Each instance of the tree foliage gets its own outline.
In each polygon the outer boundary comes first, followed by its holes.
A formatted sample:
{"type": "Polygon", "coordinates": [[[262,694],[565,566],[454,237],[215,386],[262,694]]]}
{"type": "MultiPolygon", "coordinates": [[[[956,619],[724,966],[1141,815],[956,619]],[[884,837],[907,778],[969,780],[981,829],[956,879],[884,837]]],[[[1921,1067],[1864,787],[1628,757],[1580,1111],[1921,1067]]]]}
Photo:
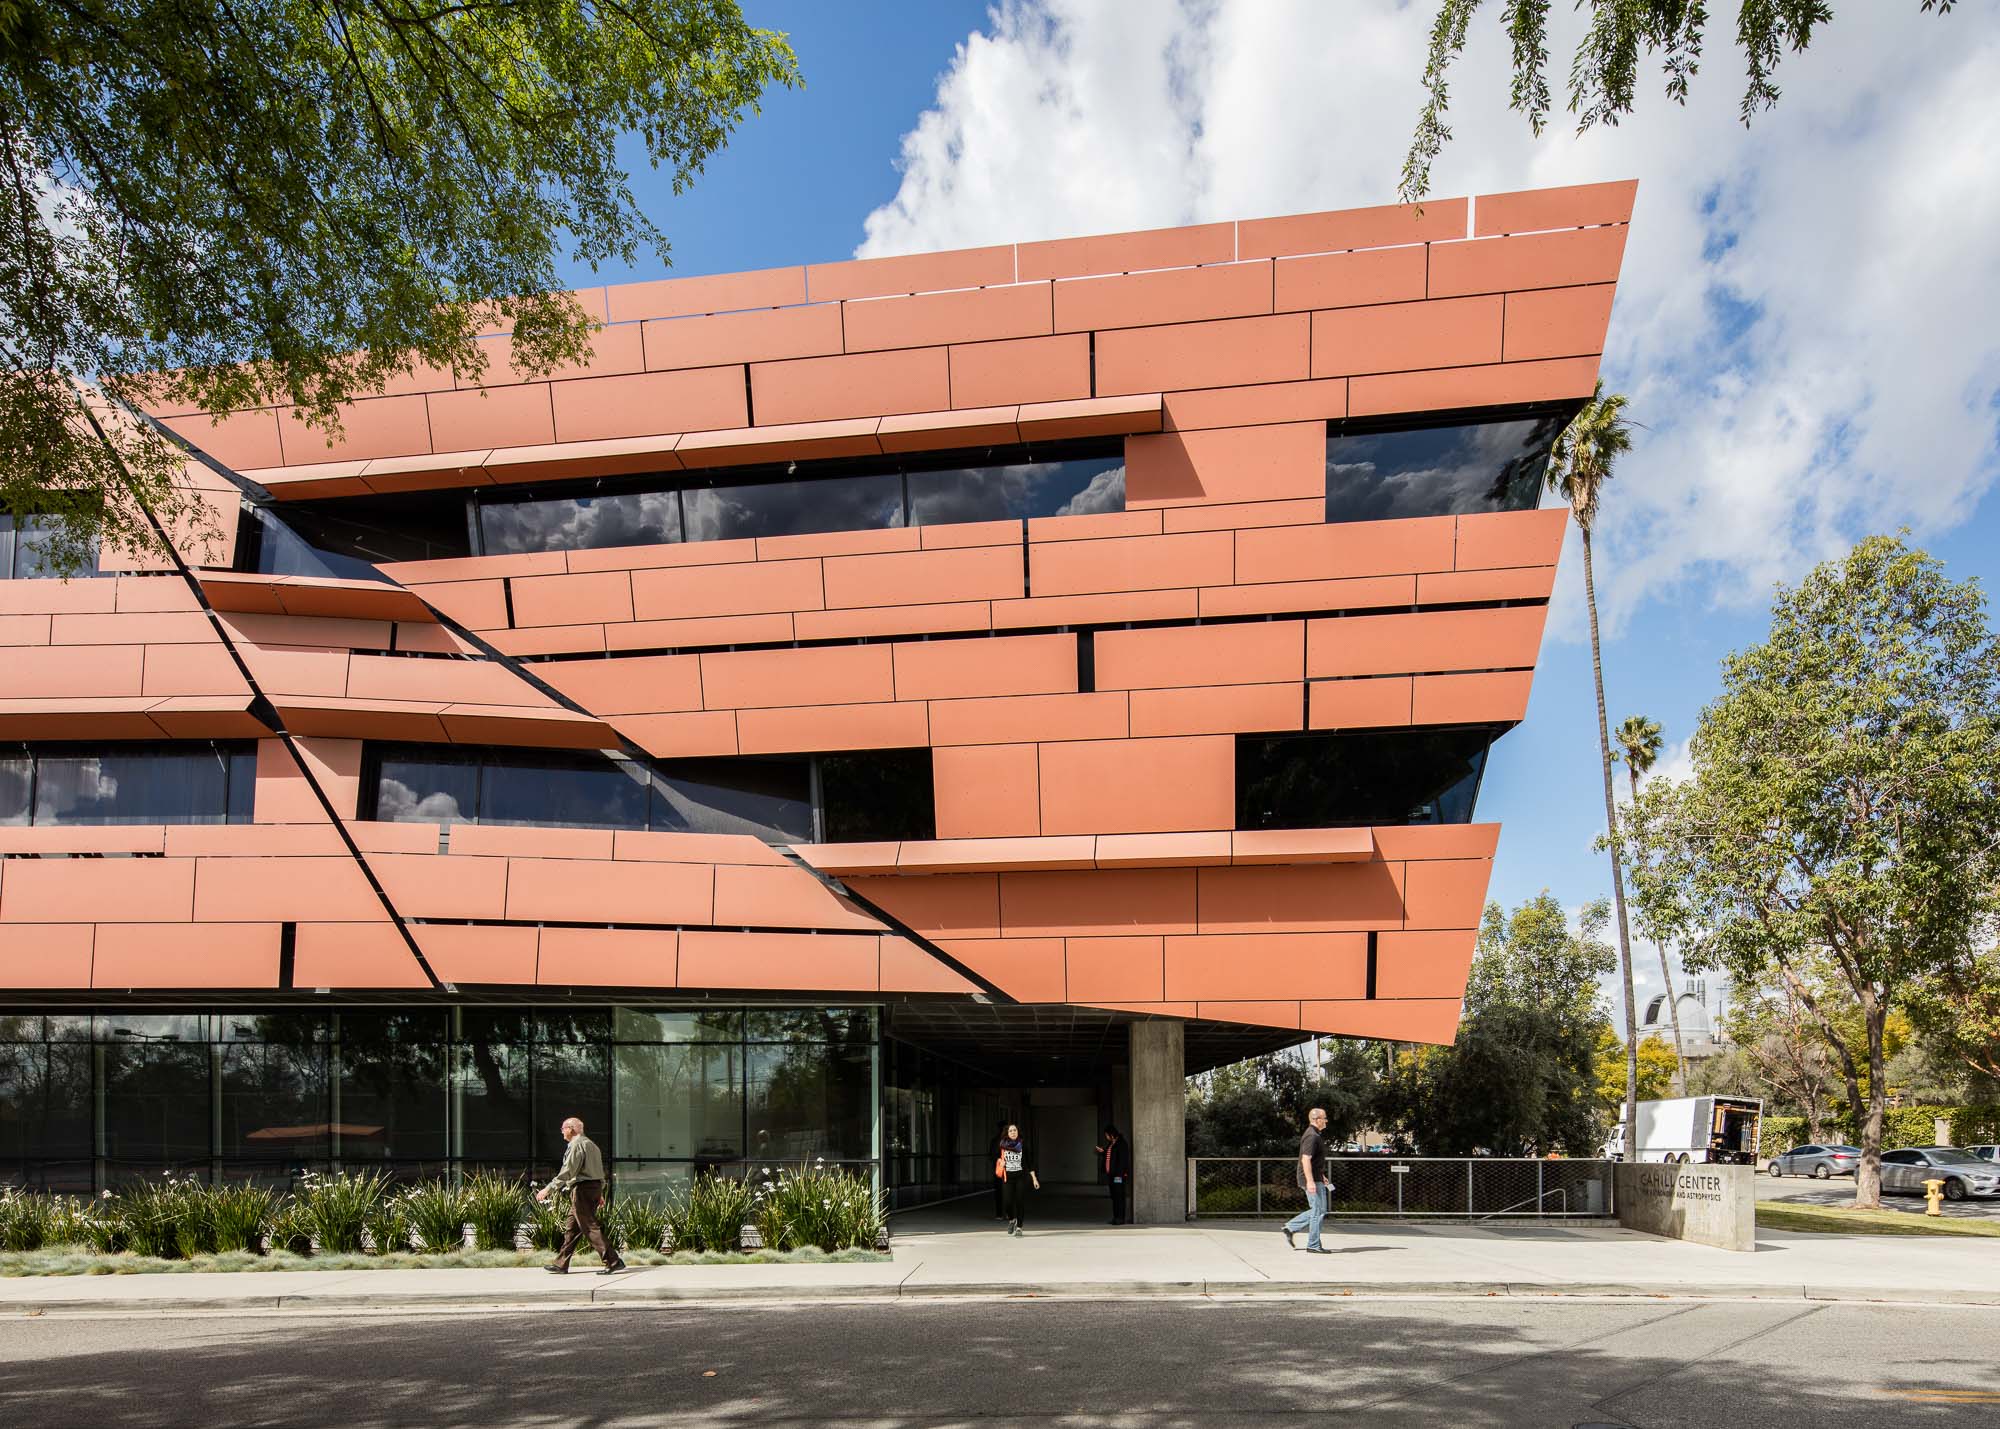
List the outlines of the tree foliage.
{"type": "Polygon", "coordinates": [[[734,0],[224,0],[0,0],[0,509],[64,514],[72,561],[95,534],[143,542],[147,523],[130,508],[124,466],[155,510],[176,510],[171,452],[140,428],[113,428],[121,454],[100,443],[82,404],[88,387],[130,404],[172,403],[213,411],[281,403],[333,428],[336,405],[426,363],[469,380],[486,367],[478,335],[496,320],[511,329],[513,365],[537,375],[590,350],[590,318],[558,285],[558,254],[591,266],[667,249],[663,235],[637,207],[617,147],[628,134],[680,192],[769,85],[798,80],[784,37],[746,25],[734,0]]]}
{"type": "MultiPolygon", "coordinates": [[[[1596,1099],[1608,1117],[1614,1120],[1623,1115],[1625,1088],[1625,1047],[1610,1023],[1600,1024],[1595,1044],[1594,1065],[1596,1099]]],[[[1655,1100],[1675,1096],[1674,1084],[1678,1071],[1678,1061],[1671,1047],[1655,1034],[1642,1039],[1638,1047],[1638,1100],[1655,1100]]]]}
{"type": "MultiPolygon", "coordinates": [[[[1701,59],[1709,21],[1704,0],[1578,0],[1589,15],[1586,31],[1570,60],[1566,103],[1580,133],[1600,124],[1615,126],[1635,106],[1641,60],[1658,55],[1666,98],[1684,106],[1701,59]]],[[[1735,40],[1744,57],[1746,84],[1739,112],[1745,126],[1780,98],[1775,73],[1785,53],[1806,50],[1818,26],[1831,22],[1834,13],[1828,0],[1741,0],[1735,40]]],[[[1441,0],[1433,23],[1423,79],[1425,101],[1402,173],[1401,192],[1405,201],[1418,201],[1428,192],[1431,166],[1452,136],[1445,119],[1449,103],[1449,69],[1465,48],[1472,20],[1484,0],[1441,0]]],[[[1544,131],[1553,103],[1549,77],[1548,20],[1551,0],[1502,0],[1501,15],[1511,54],[1510,108],[1524,115],[1537,137],[1544,131]]],[[[1920,0],[1920,12],[1949,13],[1956,0],[1920,0]]]]}
{"type": "Polygon", "coordinates": [[[1382,1060],[1380,1045],[1351,1039],[1327,1039],[1322,1045],[1323,1062],[1317,1068],[1294,1051],[1269,1054],[1219,1069],[1191,1087],[1185,1117],[1189,1156],[1294,1156],[1310,1109],[1319,1106],[1328,1112],[1327,1138],[1337,1144],[1348,1140],[1374,1116],[1377,1072],[1382,1060]]]}
{"type": "Polygon", "coordinates": [[[1694,776],[1680,784],[1656,780],[1638,799],[1628,837],[1649,854],[1635,884],[1651,919],[1678,932],[1689,966],[1727,969],[1739,988],[1777,979],[1797,999],[1835,1060],[1850,1106],[1863,1106],[1858,1204],[1876,1203],[1892,1013],[1922,999],[1927,990],[1984,945],[2000,870],[2000,660],[1977,581],[1951,582],[1937,561],[1893,538],[1874,536],[1776,596],[1769,639],[1725,662],[1723,695],[1703,711],[1692,746],[1694,776]],[[1859,1049],[1846,1029],[1851,1016],[1862,1028],[1859,1049]]]}

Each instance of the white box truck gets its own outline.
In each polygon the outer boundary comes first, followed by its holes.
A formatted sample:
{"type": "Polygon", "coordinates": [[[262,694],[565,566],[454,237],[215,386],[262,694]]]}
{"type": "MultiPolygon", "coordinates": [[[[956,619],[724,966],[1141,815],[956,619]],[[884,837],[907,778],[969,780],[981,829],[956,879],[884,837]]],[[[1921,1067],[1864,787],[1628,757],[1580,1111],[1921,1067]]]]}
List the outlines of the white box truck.
{"type": "MultiPolygon", "coordinates": [[[[1708,1096],[1638,1102],[1636,1108],[1637,1133],[1634,1161],[1664,1163],[1755,1164],[1758,1153],[1762,1103],[1760,1099],[1734,1096],[1708,1096]]],[[[1613,1130],[1602,1151],[1607,1159],[1627,1160],[1627,1139],[1622,1121],[1613,1130]]]]}

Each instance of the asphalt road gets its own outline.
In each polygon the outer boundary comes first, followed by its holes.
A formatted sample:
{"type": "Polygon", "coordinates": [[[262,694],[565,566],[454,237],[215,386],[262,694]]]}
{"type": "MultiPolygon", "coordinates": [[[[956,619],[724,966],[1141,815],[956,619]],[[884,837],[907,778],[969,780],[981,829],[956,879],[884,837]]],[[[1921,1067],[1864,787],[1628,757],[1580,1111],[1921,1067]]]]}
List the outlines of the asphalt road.
{"type": "MultiPolygon", "coordinates": [[[[1805,1204],[1851,1207],[1854,1197],[1854,1178],[1846,1176],[1820,1180],[1796,1177],[1773,1178],[1760,1169],[1756,1178],[1756,1193],[1759,1200],[1781,1200],[1805,1204]]],[[[1942,1203],[1941,1212],[1946,1217],[2000,1222],[2000,1197],[1969,1197],[1963,1201],[1942,1203]]],[[[1883,1193],[1882,1209],[1924,1215],[1928,1203],[1923,1196],[1904,1193],[1883,1193]]]]}
{"type": "Polygon", "coordinates": [[[1253,1424],[1295,1414],[1366,1426],[1812,1426],[1991,1425],[2000,1414],[2000,1309],[1840,1304],[1486,1299],[1406,1301],[1261,1300],[812,1302],[410,1315],[14,1319],[0,1324],[0,1423],[23,1425],[619,1425],[667,1422],[734,1425],[1253,1424]]]}

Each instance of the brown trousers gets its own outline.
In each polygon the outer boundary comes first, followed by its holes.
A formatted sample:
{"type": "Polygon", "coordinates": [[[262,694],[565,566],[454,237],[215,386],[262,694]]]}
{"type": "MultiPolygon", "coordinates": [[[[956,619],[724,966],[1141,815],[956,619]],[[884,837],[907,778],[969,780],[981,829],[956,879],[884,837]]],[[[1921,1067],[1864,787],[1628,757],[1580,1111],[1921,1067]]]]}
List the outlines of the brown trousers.
{"type": "Polygon", "coordinates": [[[573,1188],[571,1213],[565,1236],[554,1263],[566,1269],[580,1240],[586,1238],[607,1266],[621,1264],[620,1257],[609,1246],[597,1218],[603,1190],[602,1181],[579,1181],[573,1188]]]}

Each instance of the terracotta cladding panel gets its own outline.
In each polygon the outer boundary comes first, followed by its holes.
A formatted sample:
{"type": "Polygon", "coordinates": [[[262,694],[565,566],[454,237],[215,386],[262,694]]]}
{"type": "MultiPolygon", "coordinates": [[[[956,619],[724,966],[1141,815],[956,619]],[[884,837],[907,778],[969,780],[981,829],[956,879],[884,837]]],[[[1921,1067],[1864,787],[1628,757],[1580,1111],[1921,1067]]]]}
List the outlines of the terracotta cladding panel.
{"type": "Polygon", "coordinates": [[[636,656],[599,660],[553,662],[541,665],[536,672],[540,678],[585,708],[598,715],[649,715],[701,709],[702,705],[701,672],[697,656],[636,656]]]}
{"type": "Polygon", "coordinates": [[[1075,691],[1078,670],[1075,635],[1062,634],[898,643],[892,646],[896,698],[904,700],[968,698],[986,696],[1057,694],[1075,691]]]}
{"type": "Polygon", "coordinates": [[[1532,672],[1526,670],[1421,676],[1415,680],[1412,714],[1414,724],[1445,724],[1517,722],[1525,718],[1532,682],[1532,672]]]}
{"type": "Polygon", "coordinates": [[[736,428],[747,425],[748,413],[742,367],[728,366],[591,378],[554,384],[552,395],[555,439],[564,443],[736,428]]]}
{"type": "Polygon", "coordinates": [[[480,451],[494,447],[546,444],[556,439],[549,383],[540,382],[527,385],[432,393],[426,397],[433,450],[445,452],[480,451]]]}
{"type": "Polygon", "coordinates": [[[1402,246],[1278,260],[1275,271],[1275,309],[1280,312],[1406,302],[1426,297],[1427,261],[1424,245],[1402,246]]]}
{"type": "Polygon", "coordinates": [[[1305,314],[1289,314],[1099,332],[1096,345],[1097,392],[1104,395],[1135,394],[1304,379],[1309,375],[1310,330],[1305,314]]]}
{"type": "Polygon", "coordinates": [[[107,613],[116,610],[119,589],[126,581],[94,579],[68,582],[52,580],[10,580],[0,583],[0,613],[12,615],[98,612],[107,613]]]}
{"type": "Polygon", "coordinates": [[[1449,1044],[1455,1039],[1461,1007],[1460,998],[1432,1000],[1406,999],[1400,1000],[1306,1001],[1301,1004],[1302,1028],[1321,1033],[1436,1044],[1449,1044]]]}
{"type": "Polygon", "coordinates": [[[1339,309],[1312,314],[1312,376],[1319,378],[1492,363],[1501,359],[1503,301],[1498,295],[1457,300],[1339,309]]]}
{"type": "Polygon", "coordinates": [[[1388,860],[1413,860],[1475,858],[1491,859],[1497,851],[1499,824],[1488,823],[1456,825],[1415,825],[1380,827],[1372,830],[1379,856],[1388,860]]]}
{"type": "Polygon", "coordinates": [[[186,438],[193,445],[225,465],[240,471],[283,465],[277,412],[271,408],[231,413],[213,418],[203,415],[186,415],[167,420],[165,424],[186,438]]]}
{"type": "Polygon", "coordinates": [[[1000,920],[1006,936],[1128,936],[1194,932],[1196,924],[1196,871],[1187,869],[1143,869],[1082,872],[1011,873],[1000,876],[1000,920]]]}
{"type": "Polygon", "coordinates": [[[1422,204],[1386,206],[1245,221],[1239,225],[1239,250],[1242,257],[1302,254],[1419,243],[1464,237],[1468,229],[1468,202],[1462,199],[1428,200],[1422,204]]]}
{"type": "Polygon", "coordinates": [[[1306,420],[1323,421],[1346,416],[1348,383],[1345,379],[1317,380],[1174,392],[1163,397],[1164,425],[1167,430],[1190,430],[1306,420]]]}
{"type": "Polygon", "coordinates": [[[1210,588],[1200,591],[1200,614],[1205,617],[1326,610],[1355,610],[1369,608],[1409,606],[1415,602],[1418,581],[1426,578],[1402,575],[1287,582],[1210,588]]]}
{"type": "Polygon", "coordinates": [[[23,647],[10,650],[7,657],[7,696],[11,698],[76,698],[138,696],[141,692],[144,646],[97,646],[79,647],[23,647]]]}
{"type": "Polygon", "coordinates": [[[1307,528],[1275,528],[1241,531],[1235,534],[1237,562],[1245,583],[1258,583],[1410,574],[1453,567],[1454,517],[1427,517],[1333,524],[1307,528]]]}
{"type": "Polygon", "coordinates": [[[1456,611],[1430,611],[1407,614],[1346,616],[1308,622],[1307,673],[1315,677],[1436,672],[1533,667],[1538,651],[1547,607],[1534,606],[1456,611]]]}
{"type": "Polygon", "coordinates": [[[770,933],[735,933],[688,931],[680,937],[680,982],[683,987],[786,989],[869,992],[879,988],[880,943],[876,937],[770,933]]]}
{"type": "Polygon", "coordinates": [[[1418,577],[1416,603],[1426,605],[1497,601],[1546,600],[1551,596],[1555,572],[1553,567],[1542,566],[1485,571],[1427,573],[1418,577]]]}
{"type": "Polygon", "coordinates": [[[938,410],[950,407],[946,352],[942,349],[926,348],[754,364],[750,368],[755,407],[760,423],[793,423],[938,410]]]}
{"type": "Polygon", "coordinates": [[[124,859],[112,861],[84,860],[9,860],[0,883],[0,923],[29,923],[185,921],[192,916],[194,859],[124,859]]]}
{"type": "Polygon", "coordinates": [[[934,701],[930,704],[930,734],[933,745],[990,744],[1047,739],[1058,740],[1121,738],[1129,733],[1126,695],[1121,692],[1092,693],[934,701]]]}
{"type": "Polygon", "coordinates": [[[1604,285],[1513,293],[1506,297],[1506,328],[1503,358],[1507,361],[1544,359],[1602,353],[1616,286],[1604,285]]]}
{"type": "Polygon", "coordinates": [[[420,587],[419,592],[422,599],[435,610],[473,630],[504,628],[507,624],[505,587],[500,579],[443,582],[420,587]]]}
{"type": "Polygon", "coordinates": [[[897,635],[987,630],[991,628],[991,608],[985,601],[973,601],[799,613],[794,619],[798,640],[874,638],[897,635]]]}
{"type": "Polygon", "coordinates": [[[248,646],[241,651],[261,689],[272,695],[316,695],[336,697],[345,695],[350,652],[343,650],[326,651],[273,649],[248,646]]]}
{"type": "Polygon", "coordinates": [[[949,350],[951,406],[966,408],[984,408],[1000,404],[1057,402],[1091,397],[1089,339],[1080,333],[1060,336],[954,345],[949,350]]]}
{"type": "Polygon", "coordinates": [[[91,986],[92,947],[96,928],[92,923],[73,924],[9,925],[6,935],[7,956],[0,960],[0,987],[13,988],[81,989],[91,986]]]}
{"type": "Polygon", "coordinates": [[[1457,518],[1456,570],[1464,571],[1516,567],[1554,567],[1559,557],[1568,524],[1568,508],[1557,506],[1532,511],[1470,515],[1457,518]]]}
{"type": "Polygon", "coordinates": [[[810,873],[792,866],[722,866],[714,869],[714,922],[721,925],[768,926],[837,930],[880,930],[881,923],[836,897],[810,873]]]}
{"type": "Polygon", "coordinates": [[[1170,533],[1211,530],[1228,530],[1287,525],[1311,525],[1323,522],[1325,513],[1323,496],[1285,500],[1186,506],[1167,509],[1164,513],[1166,531],[1170,533]]]}
{"type": "Polygon", "coordinates": [[[197,612],[165,612],[161,613],[59,614],[51,617],[51,639],[54,645],[155,645],[189,643],[211,644],[220,649],[206,617],[197,612]]]}
{"type": "Polygon", "coordinates": [[[712,367],[743,363],[836,354],[842,350],[842,316],[839,304],[821,304],[649,321],[643,325],[646,367],[653,370],[712,367]]]}
{"type": "MultiPolygon", "coordinates": [[[[501,654],[521,656],[557,653],[600,653],[606,650],[605,626],[597,624],[537,627],[521,630],[493,630],[485,636],[501,654]]],[[[399,631],[398,649],[424,649],[424,638],[418,635],[406,636],[399,631]]],[[[640,641],[641,648],[656,648],[676,644],[672,640],[640,641]]]]}
{"type": "Polygon", "coordinates": [[[1037,747],[1032,744],[997,745],[991,744],[940,748],[933,751],[936,798],[936,829],[940,838],[996,838],[1041,834],[1037,747]]]}
{"type": "Polygon", "coordinates": [[[1013,541],[1006,545],[826,558],[824,573],[826,605],[831,608],[862,608],[1017,597],[1022,594],[1022,560],[1018,523],[1007,523],[1013,527],[1013,541]]]}
{"type": "Polygon", "coordinates": [[[1615,282],[1619,273],[1627,231],[1624,225],[1435,244],[1430,249],[1429,296],[1435,298],[1472,294],[1494,294],[1514,290],[1615,282]]]}
{"type": "Polygon", "coordinates": [[[1590,397],[1598,375],[1599,358],[1582,357],[1358,377],[1349,380],[1349,414],[1354,417],[1590,397]]]}
{"type": "Polygon", "coordinates": [[[574,575],[518,578],[512,585],[515,622],[522,626],[555,626],[588,624],[592,622],[628,621],[633,618],[631,579],[625,572],[609,572],[574,575]]]}
{"type": "Polygon", "coordinates": [[[302,923],[297,926],[294,961],[294,985],[301,988],[356,989],[425,988],[430,985],[400,932],[388,924],[328,924],[302,923]]]}
{"type": "Polygon", "coordinates": [[[1058,938],[1013,938],[981,940],[953,940],[939,944],[944,950],[1019,1001],[1041,1003],[1059,1003],[1066,1000],[1064,943],[1058,938]]]}
{"type": "Polygon", "coordinates": [[[736,715],[740,753],[787,753],[868,748],[914,748],[928,744],[927,706],[922,702],[883,702],[839,705],[806,705],[793,708],[745,709],[736,715]]]}
{"type": "Polygon", "coordinates": [[[437,976],[448,982],[472,985],[531,985],[536,981],[538,930],[532,927],[486,927],[434,924],[412,926],[411,931],[437,976]]]}
{"type": "Polygon", "coordinates": [[[93,958],[91,986],[102,989],[133,988],[269,988],[278,985],[280,928],[271,922],[223,926],[181,924],[105,924],[98,929],[93,958]]]}
{"type": "Polygon", "coordinates": [[[1472,930],[1411,932],[1385,931],[1378,936],[1376,995],[1381,998],[1458,998],[1463,995],[1476,936],[1472,930]]]}
{"type": "Polygon", "coordinates": [[[1163,529],[1162,515],[1155,510],[1127,510],[1083,512],[1063,515],[1030,518],[1026,524],[1030,543],[1053,541],[1093,540],[1111,537],[1159,534],[1163,529]]]}
{"type": "MultiPolygon", "coordinates": [[[[581,362],[561,364],[548,373],[534,374],[514,364],[512,335],[483,338],[479,345],[489,364],[476,381],[445,380],[426,390],[503,386],[512,384],[644,370],[641,334],[638,325],[599,326],[592,330],[590,350],[581,362]]],[[[471,446],[495,445],[491,441],[471,446]]]]}
{"type": "Polygon", "coordinates": [[[614,723],[619,732],[650,753],[662,757],[691,757],[739,754],[735,713],[728,711],[619,717],[614,723]]]}
{"type": "Polygon", "coordinates": [[[159,646],[147,650],[143,679],[143,693],[148,695],[247,694],[248,688],[229,653],[219,645],[211,646],[159,646]]]}
{"type": "Polygon", "coordinates": [[[1056,331],[1072,332],[1269,314],[1272,310],[1272,271],[1269,261],[1068,280],[1055,286],[1054,314],[1056,331]]]}
{"type": "Polygon", "coordinates": [[[1403,866],[1380,861],[1315,865],[1267,865],[1199,869],[1201,933],[1347,931],[1399,926],[1404,918],[1403,866]]]}
{"type": "Polygon", "coordinates": [[[1043,282],[853,301],[844,305],[846,351],[855,352],[1027,337],[1051,332],[1051,292],[1049,283],[1043,282]]]}
{"type": "Polygon", "coordinates": [[[1010,405],[991,407],[962,407],[951,412],[908,414],[879,418],[876,438],[885,453],[935,450],[955,446],[1014,445],[1020,438],[1017,407],[1010,405]]]}
{"type": "Polygon", "coordinates": [[[631,574],[632,615],[641,620],[684,619],[819,609],[823,602],[821,563],[816,558],[723,565],[705,565],[634,570],[631,574]]]}
{"type": "Polygon", "coordinates": [[[308,425],[289,409],[281,409],[278,416],[285,465],[412,455],[432,451],[425,396],[419,395],[368,399],[340,406],[342,432],[338,439],[308,425]]]}
{"type": "Polygon", "coordinates": [[[1416,861],[1408,864],[1406,929],[1475,928],[1481,915],[1491,870],[1491,862],[1485,859],[1416,861]]]}
{"type": "Polygon", "coordinates": [[[350,657],[347,694],[352,699],[371,700],[457,702],[493,705],[546,706],[549,701],[505,666],[496,662],[419,660],[357,654],[350,657]]]}
{"type": "Polygon", "coordinates": [[[1158,1000],[1164,993],[1164,939],[1159,936],[1070,937],[1066,939],[1067,1000],[1082,1003],[1158,1000]]]}
{"type": "Polygon", "coordinates": [[[1296,423],[1164,433],[1131,437],[1126,444],[1126,493],[1128,506],[1137,507],[1320,498],[1325,496],[1326,426],[1321,420],[1296,423]]]}
{"type": "Polygon", "coordinates": [[[1096,680],[1099,690],[1175,688],[1188,685],[1194,676],[1214,685],[1246,685],[1304,678],[1304,622],[1293,621],[1101,631],[1094,639],[1096,680]]]}
{"type": "Polygon", "coordinates": [[[800,637],[793,615],[782,612],[669,620],[652,620],[604,626],[603,648],[614,653],[623,650],[650,650],[743,644],[788,643],[800,637]]]}
{"type": "Polygon", "coordinates": [[[995,629],[1072,624],[1116,623],[1143,620],[1194,619],[1197,613],[1197,593],[1192,588],[1038,597],[992,603],[992,621],[995,629]]]}
{"type": "Polygon", "coordinates": [[[836,646],[714,653],[700,656],[704,705],[711,710],[793,706],[811,703],[856,703],[894,699],[892,656],[887,646],[836,646]]]}
{"type": "Polygon", "coordinates": [[[803,533],[793,535],[757,538],[755,547],[758,561],[801,558],[915,551],[921,546],[917,528],[895,527],[882,529],[803,533]]]}
{"type": "Polygon", "coordinates": [[[650,318],[672,317],[801,304],[806,301],[805,270],[802,266],[727,274],[699,276],[611,286],[607,291],[607,320],[615,324],[650,318]]]}
{"type": "Polygon", "coordinates": [[[1236,255],[1235,223],[1215,224],[1025,243],[1018,247],[1018,264],[1022,279],[1070,277],[1087,274],[1126,273],[1144,270],[1230,262],[1236,255]]]}
{"type": "Polygon", "coordinates": [[[1041,746],[1042,831],[1046,834],[1192,831],[1230,827],[1234,819],[1234,740],[1226,736],[1048,743],[1041,746]]]}
{"type": "Polygon", "coordinates": [[[403,918],[470,919],[499,919],[505,916],[507,868],[505,858],[433,853],[413,854],[382,853],[369,855],[368,863],[393,906],[403,918]]]}
{"type": "Polygon", "coordinates": [[[1170,999],[1273,999],[1285,997],[1341,998],[1366,996],[1367,944],[1365,933],[1331,933],[1170,936],[1165,939],[1165,995],[1170,999]]]}
{"type": "Polygon", "coordinates": [[[1031,547],[1031,589],[1036,597],[1137,591],[1232,583],[1234,568],[1234,535],[1228,531],[1038,544],[1031,547]]]}
{"type": "Polygon", "coordinates": [[[1103,835],[1095,836],[1095,862],[1099,868],[1123,868],[1194,867],[1227,865],[1231,860],[1231,834],[1228,830],[1190,833],[1103,835]]]}
{"type": "Polygon", "coordinates": [[[1479,236],[1549,229],[1630,222],[1636,195],[1636,180],[1621,181],[1478,196],[1474,213],[1475,231],[1479,236]]]}
{"type": "Polygon", "coordinates": [[[338,857],[263,858],[247,857],[204,857],[196,860],[193,912],[195,921],[213,923],[270,920],[287,921],[361,922],[384,921],[387,916],[357,863],[345,855],[338,857]]]}
{"type": "Polygon", "coordinates": [[[809,265],[807,272],[808,297],[813,301],[921,293],[1013,283],[1016,279],[1015,249],[1010,245],[809,265]]]}
{"type": "Polygon", "coordinates": [[[1379,678],[1349,679],[1313,683],[1310,688],[1308,714],[1311,729],[1357,729],[1407,726],[1413,722],[1413,681],[1408,675],[1379,678]]]}
{"type": "Polygon", "coordinates": [[[882,992],[927,992],[969,994],[978,990],[974,984],[947,966],[932,954],[903,938],[886,936],[881,939],[880,988],[882,992]]]}
{"type": "Polygon", "coordinates": [[[925,937],[995,937],[1001,934],[999,880],[994,874],[951,874],[904,878],[857,877],[846,880],[856,893],[881,907],[925,937]]]}
{"type": "Polygon", "coordinates": [[[1304,704],[1301,685],[1295,683],[1139,690],[1131,694],[1131,721],[1133,737],[1222,734],[1288,731],[1302,729],[1304,704]]]}
{"type": "Polygon", "coordinates": [[[677,983],[678,933],[669,930],[545,927],[540,934],[537,982],[544,986],[561,985],[592,987],[674,987],[677,983]]]}
{"type": "Polygon", "coordinates": [[[514,858],[508,860],[506,918],[514,920],[649,924],[706,924],[714,921],[714,869],[706,865],[626,862],[607,860],[514,858]]]}

